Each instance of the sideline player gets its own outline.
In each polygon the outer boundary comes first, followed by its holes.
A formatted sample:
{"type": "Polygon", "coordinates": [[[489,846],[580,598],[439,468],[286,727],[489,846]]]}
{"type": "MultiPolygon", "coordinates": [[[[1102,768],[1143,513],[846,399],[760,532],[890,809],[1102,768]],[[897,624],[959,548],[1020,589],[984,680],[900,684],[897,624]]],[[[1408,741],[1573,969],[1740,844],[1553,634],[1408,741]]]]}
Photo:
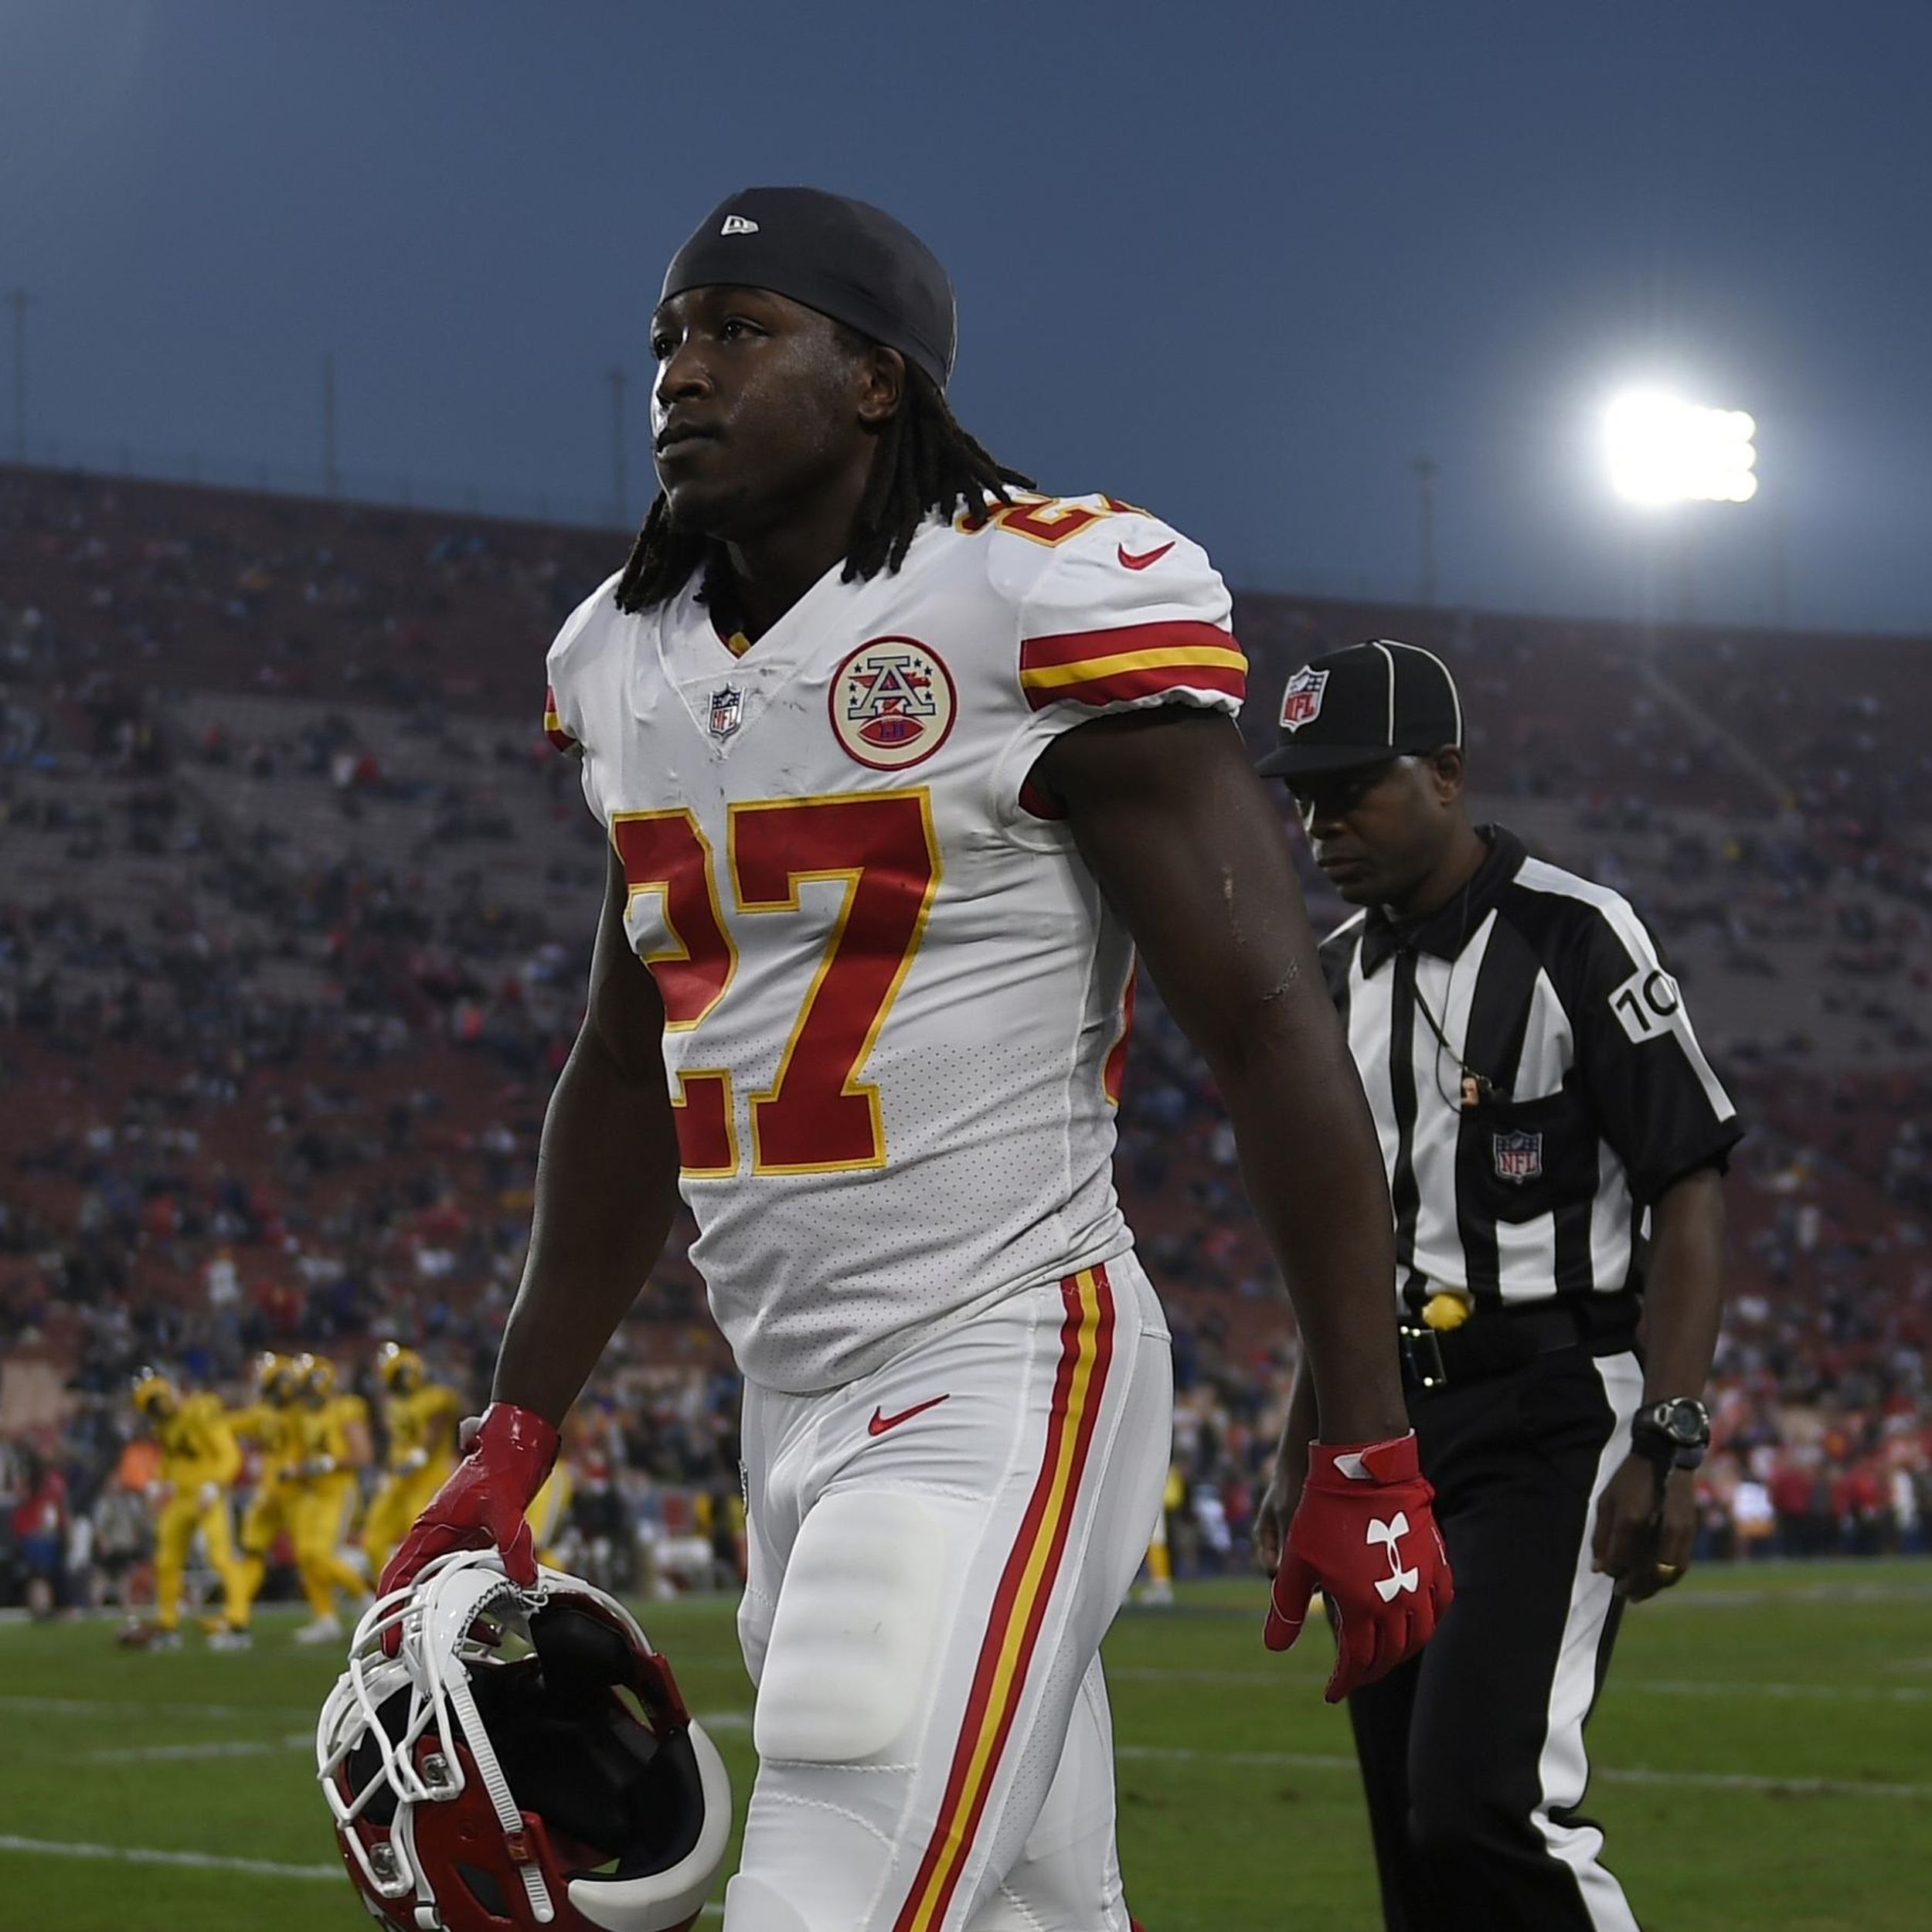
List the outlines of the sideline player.
{"type": "Polygon", "coordinates": [[[391,1342],[377,1355],[376,1374],[383,1391],[383,1418],[386,1440],[385,1474],[369,1505],[361,1536],[372,1576],[379,1574],[408,1529],[454,1467],[462,1398],[450,1385],[429,1380],[423,1358],[417,1351],[391,1342]]]}
{"type": "Polygon", "coordinates": [[[359,1499],[359,1471],[371,1461],[366,1405],[360,1396],[338,1390],[336,1366],[328,1357],[308,1354],[296,1362],[300,1456],[291,1475],[294,1494],[291,1524],[298,1571],[314,1617],[294,1634],[298,1644],[333,1641],[342,1634],[335,1609],[338,1590],[355,1598],[369,1594],[369,1577],[345,1556],[359,1499]]]}
{"type": "Polygon", "coordinates": [[[740,1614],[761,1764],[725,1915],[728,1932],[934,1932],[965,1925],[1127,1930],[1114,1837],[1111,1728],[1097,1653],[1161,1507],[1172,1412],[1168,1331],[1112,1191],[1113,1107],[1135,944],[1220,1081],[1256,1205],[1292,1294],[1321,1400],[1325,1440],[1274,1592],[1271,1626],[1298,1629],[1317,1580],[1342,1622],[1333,1696],[1391,1667],[1426,1639],[1449,1588],[1396,1375],[1389,1205],[1365,1100],[1322,988],[1284,837],[1233,726],[1244,681],[1225,590],[1199,548],[1151,515],[1109,498],[1043,498],[959,428],[943,397],[955,343],[951,285],[922,243],[879,210],[805,189],[759,189],[715,210],[673,260],[652,325],[658,498],[628,564],[572,616],[550,654],[552,733],[583,755],[584,791],[614,846],[586,1019],[546,1119],[530,1254],[477,1441],[389,1566],[393,1588],[444,1549],[494,1542],[529,1576],[525,1508],[556,1453],[559,1425],[662,1247],[682,1188],[713,1310],[743,1369],[750,1574],[740,1614]],[[1369,1536],[1404,1515],[1403,1587],[1369,1536]]]}
{"type": "Polygon", "coordinates": [[[155,1625],[146,1638],[151,1648],[179,1648],[182,1597],[187,1560],[197,1533],[224,1590],[224,1622],[209,1633],[210,1648],[240,1649],[249,1642],[249,1598],[243,1566],[235,1554],[230,1515],[230,1492],[243,1464],[241,1454],[219,1396],[206,1392],[183,1396],[174,1381],[152,1369],[142,1369],[136,1377],[131,1397],[136,1410],[147,1421],[160,1452],[160,1464],[148,1493],[155,1509],[155,1625]]]}

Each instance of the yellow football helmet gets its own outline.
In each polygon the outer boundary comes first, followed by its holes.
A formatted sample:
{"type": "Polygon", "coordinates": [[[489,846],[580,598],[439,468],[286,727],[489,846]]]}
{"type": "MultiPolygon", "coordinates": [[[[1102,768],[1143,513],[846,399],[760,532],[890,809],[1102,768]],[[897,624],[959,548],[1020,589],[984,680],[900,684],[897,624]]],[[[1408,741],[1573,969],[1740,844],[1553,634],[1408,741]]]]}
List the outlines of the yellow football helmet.
{"type": "Polygon", "coordinates": [[[297,1362],[288,1357],[272,1351],[264,1351],[257,1357],[253,1369],[254,1386],[259,1398],[279,1406],[289,1403],[298,1391],[299,1380],[297,1362]]]}
{"type": "Polygon", "coordinates": [[[162,1420],[175,1413],[181,1406],[179,1388],[169,1377],[151,1368],[143,1367],[134,1376],[132,1386],[132,1400],[138,1411],[151,1420],[162,1420]]]}
{"type": "Polygon", "coordinates": [[[422,1386],[427,1372],[423,1359],[417,1352],[392,1341],[384,1345],[376,1359],[377,1372],[383,1386],[393,1394],[409,1394],[422,1386]]]}
{"type": "Polygon", "coordinates": [[[338,1383],[338,1372],[333,1361],[325,1356],[306,1352],[294,1364],[301,1393],[317,1405],[325,1402],[335,1393],[338,1383]]]}

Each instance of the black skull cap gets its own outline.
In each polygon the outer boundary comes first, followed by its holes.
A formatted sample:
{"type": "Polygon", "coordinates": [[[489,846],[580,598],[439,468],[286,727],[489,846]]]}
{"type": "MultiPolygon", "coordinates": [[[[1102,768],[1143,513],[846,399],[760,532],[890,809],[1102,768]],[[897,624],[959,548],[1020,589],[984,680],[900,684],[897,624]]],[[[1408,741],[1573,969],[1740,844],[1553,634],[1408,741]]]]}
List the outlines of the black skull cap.
{"type": "Polygon", "coordinates": [[[665,275],[660,302],[697,286],[730,284],[764,289],[808,306],[900,352],[944,390],[953,368],[957,348],[957,305],[951,280],[932,251],[896,218],[866,202],[805,186],[748,187],[727,198],[708,215],[673,257],[665,275]]]}

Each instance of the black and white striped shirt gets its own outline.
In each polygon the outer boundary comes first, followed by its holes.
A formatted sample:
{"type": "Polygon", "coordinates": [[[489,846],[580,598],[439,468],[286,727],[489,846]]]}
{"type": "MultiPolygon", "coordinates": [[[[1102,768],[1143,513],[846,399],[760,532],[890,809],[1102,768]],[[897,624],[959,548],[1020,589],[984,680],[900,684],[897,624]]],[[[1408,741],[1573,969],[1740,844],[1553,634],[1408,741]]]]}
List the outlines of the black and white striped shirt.
{"type": "Polygon", "coordinates": [[[1397,926],[1376,908],[1348,920],[1321,944],[1323,968],[1366,1090],[1382,1145],[1396,1221],[1398,1293],[1413,1308],[1442,1289],[1468,1294],[1479,1307],[1640,1288],[1650,1206],[1673,1182],[1698,1168],[1723,1165],[1742,1133],[1736,1110],[1699,1046],[1679,990],[1636,913],[1619,893],[1529,856],[1520,840],[1502,828],[1484,828],[1491,852],[1464,889],[1434,915],[1397,926]]]}

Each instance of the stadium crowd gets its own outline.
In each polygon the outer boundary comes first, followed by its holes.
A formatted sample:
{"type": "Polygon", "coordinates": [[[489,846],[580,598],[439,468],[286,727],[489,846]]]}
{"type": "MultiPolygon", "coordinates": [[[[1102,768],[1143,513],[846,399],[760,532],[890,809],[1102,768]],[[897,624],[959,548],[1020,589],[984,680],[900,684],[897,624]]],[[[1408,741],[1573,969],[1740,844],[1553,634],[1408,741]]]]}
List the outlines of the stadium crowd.
{"type": "MultiPolygon", "coordinates": [[[[152,1540],[149,1511],[124,1478],[144,1363],[243,1400],[263,1350],[328,1352],[369,1400],[384,1452],[377,1351],[397,1342],[423,1352],[435,1374],[478,1399],[521,1265],[543,1106],[576,1026],[601,871],[570,767],[545,747],[531,703],[543,644],[558,618],[604,573],[609,540],[587,534],[0,470],[0,1602],[125,1590],[152,1540]]],[[[1751,1127],[1731,1188],[1733,1285],[1714,1391],[1715,1449],[1702,1475],[1707,1555],[1927,1548],[1932,1515],[1932,768],[1888,706],[1907,647],[1879,641],[1695,634],[1672,645],[1689,709],[1654,686],[1642,640],[1617,628],[1284,598],[1243,600],[1237,622],[1257,666],[1253,714],[1268,716],[1288,668],[1328,645],[1380,633],[1444,652],[1492,722],[1482,781],[1526,813],[1554,803],[1575,857],[1639,903],[1655,930],[1696,960],[1700,1012],[1757,1015],[1713,1042],[1751,1127]],[[1697,716],[1721,714],[1789,789],[1775,802],[1697,716]],[[1806,672],[1827,653],[1839,668],[1828,706],[1806,672]]],[[[1181,1573],[1240,1566],[1290,1379],[1287,1306],[1247,1209],[1211,1081],[1144,985],[1117,1170],[1148,1266],[1171,1304],[1179,1394],[1169,1541],[1181,1573]]],[[[713,1580],[736,1568],[736,1386],[686,1256],[682,1223],[584,1401],[568,1439],[575,1496],[558,1534],[592,1573],[634,1587],[713,1580]]]]}

